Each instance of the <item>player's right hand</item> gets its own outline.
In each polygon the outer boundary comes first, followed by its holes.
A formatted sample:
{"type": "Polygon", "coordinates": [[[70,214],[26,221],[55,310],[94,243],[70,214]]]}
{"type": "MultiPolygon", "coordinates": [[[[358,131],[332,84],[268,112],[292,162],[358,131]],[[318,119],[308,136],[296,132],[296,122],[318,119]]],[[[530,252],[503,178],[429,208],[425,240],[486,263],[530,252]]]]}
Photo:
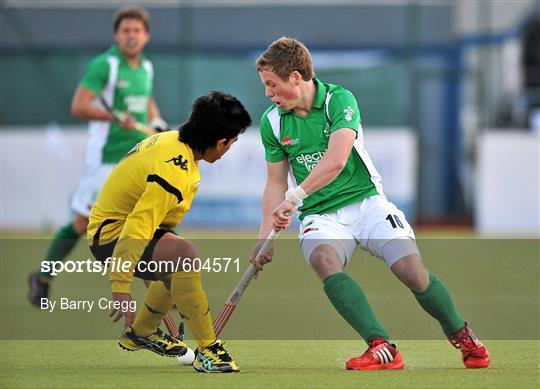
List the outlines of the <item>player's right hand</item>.
{"type": "Polygon", "coordinates": [[[292,218],[296,209],[296,205],[295,205],[288,200],[283,200],[282,203],[275,208],[272,214],[272,226],[274,230],[279,231],[286,228],[290,225],[292,218]]]}
{"type": "Polygon", "coordinates": [[[113,304],[113,308],[110,313],[108,317],[112,317],[113,322],[117,322],[123,315],[125,320],[124,325],[124,329],[132,325],[135,318],[136,312],[130,310],[131,305],[132,297],[130,293],[114,293],[113,291],[112,296],[113,304]]]}

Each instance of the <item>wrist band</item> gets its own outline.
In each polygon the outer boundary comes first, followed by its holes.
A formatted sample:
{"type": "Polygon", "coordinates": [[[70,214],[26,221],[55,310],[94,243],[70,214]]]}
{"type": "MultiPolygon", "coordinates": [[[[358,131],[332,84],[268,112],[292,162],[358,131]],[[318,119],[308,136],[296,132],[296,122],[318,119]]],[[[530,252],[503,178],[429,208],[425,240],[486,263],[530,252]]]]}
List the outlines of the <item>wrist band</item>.
{"type": "Polygon", "coordinates": [[[297,205],[301,203],[304,199],[308,197],[308,196],[301,186],[298,186],[294,188],[291,188],[286,192],[285,197],[286,199],[295,205],[297,205]]]}

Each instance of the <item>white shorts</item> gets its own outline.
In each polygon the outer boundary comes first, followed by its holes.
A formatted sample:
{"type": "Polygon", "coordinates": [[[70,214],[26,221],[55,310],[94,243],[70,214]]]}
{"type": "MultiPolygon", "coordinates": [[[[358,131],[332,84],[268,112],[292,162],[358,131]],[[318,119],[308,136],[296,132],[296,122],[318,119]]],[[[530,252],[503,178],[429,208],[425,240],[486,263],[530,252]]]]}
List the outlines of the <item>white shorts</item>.
{"type": "Polygon", "coordinates": [[[105,181],[115,165],[111,164],[100,165],[87,166],[80,181],[79,182],[73,194],[71,202],[71,209],[82,216],[89,217],[91,208],[95,202],[100,191],[105,181]]]}
{"type": "Polygon", "coordinates": [[[414,231],[407,221],[403,212],[381,195],[376,195],[350,205],[328,214],[306,216],[301,223],[299,231],[299,237],[305,258],[309,263],[312,252],[321,244],[327,244],[333,247],[341,258],[344,267],[347,264],[358,245],[376,257],[384,260],[389,268],[398,260],[409,254],[419,254],[415,241],[414,231]]]}

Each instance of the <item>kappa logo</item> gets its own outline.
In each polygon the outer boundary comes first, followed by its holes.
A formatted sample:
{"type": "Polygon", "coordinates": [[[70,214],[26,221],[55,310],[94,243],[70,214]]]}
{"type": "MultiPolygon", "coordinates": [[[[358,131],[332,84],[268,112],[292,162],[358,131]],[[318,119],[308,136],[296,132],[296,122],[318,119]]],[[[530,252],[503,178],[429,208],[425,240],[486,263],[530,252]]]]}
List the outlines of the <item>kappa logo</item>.
{"type": "Polygon", "coordinates": [[[349,107],[345,108],[343,112],[345,113],[345,118],[347,121],[351,121],[353,116],[354,111],[351,106],[347,106],[349,107]]]}
{"type": "Polygon", "coordinates": [[[289,137],[284,137],[286,138],[283,138],[282,142],[281,142],[283,146],[287,146],[286,147],[295,145],[299,143],[299,139],[297,138],[293,139],[289,137]]]}
{"type": "Polygon", "coordinates": [[[187,167],[188,161],[188,160],[184,158],[180,153],[178,156],[179,157],[174,157],[169,160],[165,161],[166,163],[171,162],[176,166],[178,166],[183,170],[188,171],[188,165],[187,167]]]}

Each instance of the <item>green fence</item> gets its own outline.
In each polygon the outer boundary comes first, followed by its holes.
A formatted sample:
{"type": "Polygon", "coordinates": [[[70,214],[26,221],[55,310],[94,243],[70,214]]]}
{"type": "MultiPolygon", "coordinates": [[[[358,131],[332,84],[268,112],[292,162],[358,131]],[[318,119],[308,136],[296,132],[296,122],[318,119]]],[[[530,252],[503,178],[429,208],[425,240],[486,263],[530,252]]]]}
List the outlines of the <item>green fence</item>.
{"type": "MultiPolygon", "coordinates": [[[[182,123],[188,115],[192,101],[198,96],[212,90],[222,90],[235,95],[245,103],[256,125],[262,113],[269,105],[254,65],[256,53],[241,52],[207,53],[187,53],[168,51],[148,51],[148,57],[152,60],[155,70],[155,96],[164,117],[171,123],[182,123]]],[[[64,124],[78,123],[77,119],[70,117],[69,108],[72,95],[87,64],[97,52],[43,52],[39,53],[4,53],[0,59],[1,76],[0,101],[0,125],[38,125],[54,121],[64,124]]],[[[325,82],[341,84],[350,89],[357,97],[364,122],[370,126],[394,126],[406,124],[405,106],[403,97],[406,93],[406,77],[403,61],[389,59],[371,66],[352,68],[326,66],[317,72],[318,76],[325,82]]]]}

